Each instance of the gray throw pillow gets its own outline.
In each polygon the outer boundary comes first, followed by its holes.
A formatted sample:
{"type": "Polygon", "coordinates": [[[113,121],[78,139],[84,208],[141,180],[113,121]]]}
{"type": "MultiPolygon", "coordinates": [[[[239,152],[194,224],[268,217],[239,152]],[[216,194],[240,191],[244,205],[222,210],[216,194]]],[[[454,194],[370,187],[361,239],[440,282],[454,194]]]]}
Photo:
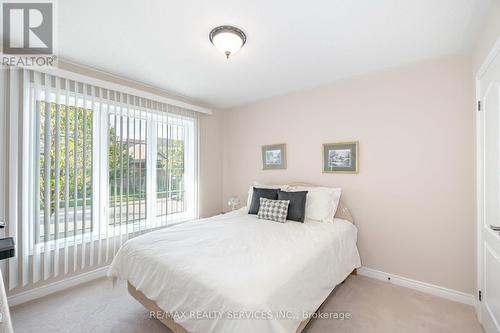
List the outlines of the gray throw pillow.
{"type": "Polygon", "coordinates": [[[290,201],[289,205],[288,210],[287,220],[297,221],[303,223],[305,218],[305,213],[306,199],[308,191],[289,192],[278,190],[278,200],[288,200],[290,201]]]}
{"type": "Polygon", "coordinates": [[[257,214],[259,210],[260,204],[260,198],[264,198],[274,200],[276,200],[278,196],[278,189],[258,188],[254,187],[253,189],[252,200],[248,213],[251,214],[257,214]]]}
{"type": "Polygon", "coordinates": [[[264,198],[260,198],[260,207],[257,215],[259,219],[262,219],[274,221],[282,223],[285,223],[287,219],[287,212],[289,204],[289,200],[273,200],[264,198]]]}

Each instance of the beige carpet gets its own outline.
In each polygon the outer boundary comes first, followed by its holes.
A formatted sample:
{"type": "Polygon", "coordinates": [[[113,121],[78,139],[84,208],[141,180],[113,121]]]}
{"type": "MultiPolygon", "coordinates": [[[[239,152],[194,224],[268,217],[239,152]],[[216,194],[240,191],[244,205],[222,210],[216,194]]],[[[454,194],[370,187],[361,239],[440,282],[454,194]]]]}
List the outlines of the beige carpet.
{"type": "MultiPolygon", "coordinates": [[[[321,308],[321,312],[350,312],[352,317],[346,320],[330,319],[316,319],[311,321],[304,331],[308,333],[331,332],[379,332],[383,333],[398,332],[428,332],[473,333],[482,331],[471,306],[460,304],[387,283],[358,276],[351,276],[345,283],[336,288],[321,308]]],[[[112,289],[111,282],[103,278],[14,308],[11,313],[15,332],[75,332],[170,332],[162,324],[148,316],[148,312],[128,294],[124,282],[112,289]]]]}

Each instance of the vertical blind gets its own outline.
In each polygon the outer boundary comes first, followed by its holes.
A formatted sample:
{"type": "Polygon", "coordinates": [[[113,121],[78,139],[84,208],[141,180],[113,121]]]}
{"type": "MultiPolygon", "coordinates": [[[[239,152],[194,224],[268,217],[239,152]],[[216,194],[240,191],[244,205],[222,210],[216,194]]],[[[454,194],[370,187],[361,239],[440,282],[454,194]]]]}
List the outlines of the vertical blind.
{"type": "Polygon", "coordinates": [[[38,283],[69,274],[74,274],[108,264],[121,245],[128,239],[142,233],[197,217],[197,141],[197,112],[137,96],[31,70],[21,69],[7,69],[2,71],[0,86],[6,104],[8,149],[6,210],[7,234],[16,240],[17,256],[8,260],[5,286],[10,290],[34,286],[38,283]]]}

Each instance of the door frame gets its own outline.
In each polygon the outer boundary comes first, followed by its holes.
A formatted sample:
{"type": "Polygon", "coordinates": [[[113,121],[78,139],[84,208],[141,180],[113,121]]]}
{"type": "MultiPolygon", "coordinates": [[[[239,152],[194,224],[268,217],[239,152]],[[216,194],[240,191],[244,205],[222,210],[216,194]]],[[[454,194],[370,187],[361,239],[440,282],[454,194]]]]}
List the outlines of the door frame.
{"type": "Polygon", "coordinates": [[[484,189],[483,182],[484,178],[483,171],[483,164],[484,148],[483,144],[484,132],[483,128],[484,120],[484,112],[478,110],[478,106],[481,96],[481,78],[486,72],[493,61],[500,52],[500,38],[499,36],[475,76],[475,126],[476,132],[475,134],[476,176],[476,244],[477,275],[476,296],[475,294],[476,304],[475,308],[479,322],[482,323],[482,319],[481,303],[479,300],[479,291],[484,290],[483,261],[483,237],[484,215],[484,189]]]}

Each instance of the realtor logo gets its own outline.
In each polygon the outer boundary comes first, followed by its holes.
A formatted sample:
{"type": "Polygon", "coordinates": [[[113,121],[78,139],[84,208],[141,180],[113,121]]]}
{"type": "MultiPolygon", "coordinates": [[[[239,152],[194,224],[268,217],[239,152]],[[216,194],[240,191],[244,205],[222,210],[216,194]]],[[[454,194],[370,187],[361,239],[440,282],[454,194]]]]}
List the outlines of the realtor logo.
{"type": "Polygon", "coordinates": [[[40,54],[49,55],[53,53],[53,3],[3,3],[3,53],[15,55],[28,54],[40,54]]]}

